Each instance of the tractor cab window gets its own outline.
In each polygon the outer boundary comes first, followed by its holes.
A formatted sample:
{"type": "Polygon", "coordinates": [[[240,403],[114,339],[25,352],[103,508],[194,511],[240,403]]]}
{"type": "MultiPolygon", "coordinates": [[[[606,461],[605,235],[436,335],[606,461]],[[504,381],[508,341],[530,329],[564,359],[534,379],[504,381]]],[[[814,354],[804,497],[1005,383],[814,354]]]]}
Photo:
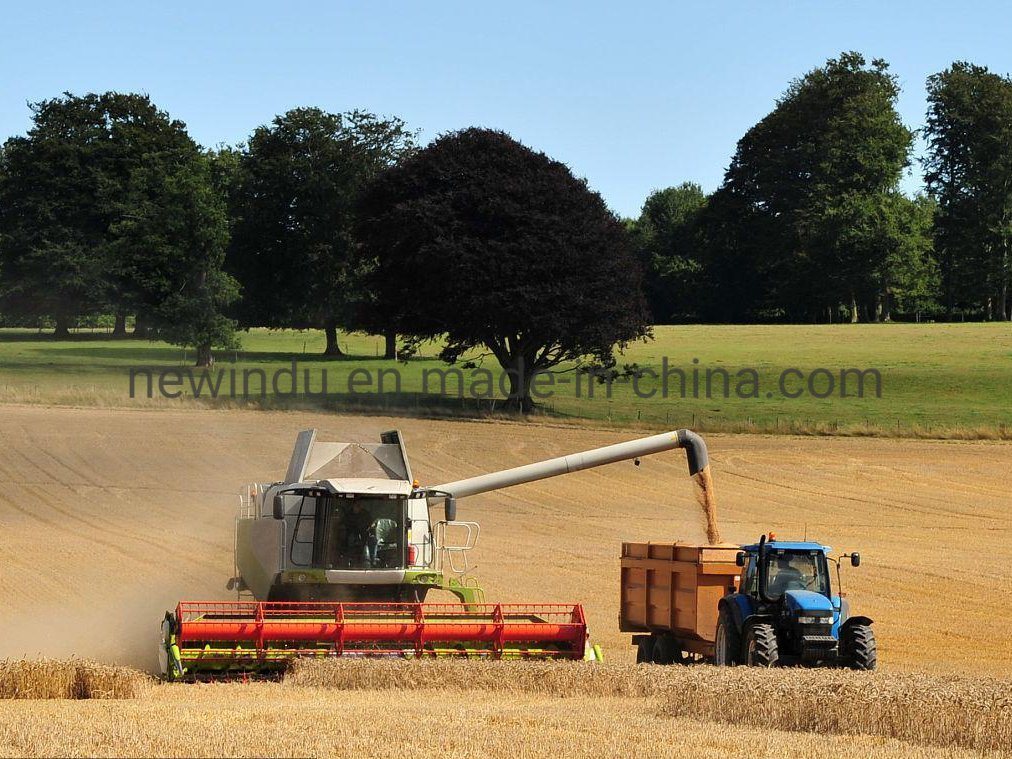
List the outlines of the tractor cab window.
{"type": "Polygon", "coordinates": [[[830,592],[828,568],[825,557],[821,551],[794,551],[771,549],[767,557],[767,582],[766,595],[772,599],[779,599],[787,590],[809,590],[829,596],[830,592]]]}
{"type": "Polygon", "coordinates": [[[741,592],[746,594],[753,595],[757,594],[757,564],[756,557],[750,554],[746,554],[745,561],[745,565],[743,569],[743,578],[740,587],[741,592]]]}
{"type": "Polygon", "coordinates": [[[405,566],[405,500],[400,498],[372,497],[337,498],[332,499],[328,525],[326,531],[328,539],[323,551],[325,568],[343,569],[401,568],[405,566]]]}

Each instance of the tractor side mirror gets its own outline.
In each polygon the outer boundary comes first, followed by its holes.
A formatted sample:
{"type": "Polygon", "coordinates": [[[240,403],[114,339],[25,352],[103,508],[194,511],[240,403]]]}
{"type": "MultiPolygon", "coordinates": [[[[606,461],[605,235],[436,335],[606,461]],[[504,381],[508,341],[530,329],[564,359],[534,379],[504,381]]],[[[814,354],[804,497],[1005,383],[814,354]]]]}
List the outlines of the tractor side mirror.
{"type": "Polygon", "coordinates": [[[735,563],[737,567],[744,567],[745,563],[745,552],[737,552],[735,559],[735,563]]]}
{"type": "Polygon", "coordinates": [[[456,499],[452,496],[447,496],[444,501],[445,521],[450,522],[456,521],[456,499]]]}
{"type": "Polygon", "coordinates": [[[854,567],[859,567],[861,563],[861,558],[860,553],[855,552],[850,555],[851,565],[854,567]]]}
{"type": "Polygon", "coordinates": [[[285,502],[284,495],[280,493],[274,494],[273,503],[273,518],[279,520],[284,519],[285,515],[285,502]]]}

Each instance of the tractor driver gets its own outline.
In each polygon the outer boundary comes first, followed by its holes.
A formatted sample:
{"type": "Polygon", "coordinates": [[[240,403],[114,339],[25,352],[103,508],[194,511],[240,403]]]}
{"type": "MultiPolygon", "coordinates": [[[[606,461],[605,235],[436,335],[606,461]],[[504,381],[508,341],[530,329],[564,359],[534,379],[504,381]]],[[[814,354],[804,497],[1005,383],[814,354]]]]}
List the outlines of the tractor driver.
{"type": "Polygon", "coordinates": [[[777,557],[771,568],[773,570],[768,582],[770,596],[777,597],[782,595],[785,590],[802,588],[802,573],[792,565],[790,557],[782,555],[777,557]]]}

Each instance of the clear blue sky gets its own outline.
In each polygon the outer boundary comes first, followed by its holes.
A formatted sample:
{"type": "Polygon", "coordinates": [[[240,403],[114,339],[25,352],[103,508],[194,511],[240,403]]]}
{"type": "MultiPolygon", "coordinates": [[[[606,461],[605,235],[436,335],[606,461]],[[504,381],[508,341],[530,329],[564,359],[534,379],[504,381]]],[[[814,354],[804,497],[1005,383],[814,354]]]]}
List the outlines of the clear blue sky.
{"type": "MultiPolygon", "coordinates": [[[[293,106],[312,105],[335,111],[359,108],[402,117],[427,140],[442,132],[471,125],[497,127],[567,163],[623,215],[636,215],[648,191],[693,179],[709,191],[718,186],[738,138],[771,108],[790,80],[846,49],[889,60],[904,89],[899,108],[908,126],[919,127],[924,119],[924,78],[958,59],[968,59],[1004,73],[1012,69],[1012,11],[1005,2],[919,2],[816,0],[789,2],[734,0],[687,3],[421,1],[299,2],[48,2],[7,3],[0,16],[0,137],[24,132],[29,125],[27,102],[69,91],[141,91],[186,124],[195,139],[206,146],[240,142],[258,125],[293,106]]],[[[918,167],[904,185],[911,192],[921,186],[918,167]]]]}

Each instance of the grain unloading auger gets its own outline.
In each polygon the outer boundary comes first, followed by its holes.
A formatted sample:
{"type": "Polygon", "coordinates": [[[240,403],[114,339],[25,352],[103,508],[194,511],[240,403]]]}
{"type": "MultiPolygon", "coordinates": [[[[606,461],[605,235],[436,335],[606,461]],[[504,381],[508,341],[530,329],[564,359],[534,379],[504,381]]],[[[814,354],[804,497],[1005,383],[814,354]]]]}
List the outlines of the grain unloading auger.
{"type": "Polygon", "coordinates": [[[601,651],[590,644],[581,604],[487,604],[478,582],[469,575],[467,556],[479,537],[478,523],[456,520],[457,499],[676,448],[686,448],[690,475],[708,480],[707,452],[702,438],[687,429],[670,432],[427,488],[414,481],[403,439],[398,431],[385,432],[377,444],[317,442],[315,429],[300,433],[284,480],[251,484],[242,495],[235,535],[235,575],[228,585],[239,593],[236,601],[182,602],[163,619],[159,649],[162,673],[171,680],[281,671],[297,657],[374,656],[419,657],[453,656],[501,659],[599,659],[601,651]],[[426,593],[434,588],[451,592],[461,603],[425,604],[426,593]],[[431,511],[442,505],[442,519],[431,511]]]}

